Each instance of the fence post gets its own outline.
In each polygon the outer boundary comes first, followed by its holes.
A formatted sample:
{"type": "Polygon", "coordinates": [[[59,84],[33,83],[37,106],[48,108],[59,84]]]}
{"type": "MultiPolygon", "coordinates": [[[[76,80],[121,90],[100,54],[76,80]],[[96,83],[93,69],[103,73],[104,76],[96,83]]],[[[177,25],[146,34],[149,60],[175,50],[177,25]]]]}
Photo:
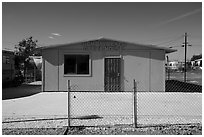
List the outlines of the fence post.
{"type": "Polygon", "coordinates": [[[67,84],[68,92],[68,101],[67,99],[68,103],[68,127],[70,127],[70,92],[71,90],[70,85],[70,81],[69,79],[67,84]]]}
{"type": "Polygon", "coordinates": [[[136,129],[137,125],[137,95],[136,97],[137,93],[137,87],[135,79],[133,80],[134,86],[134,126],[136,129]]]}

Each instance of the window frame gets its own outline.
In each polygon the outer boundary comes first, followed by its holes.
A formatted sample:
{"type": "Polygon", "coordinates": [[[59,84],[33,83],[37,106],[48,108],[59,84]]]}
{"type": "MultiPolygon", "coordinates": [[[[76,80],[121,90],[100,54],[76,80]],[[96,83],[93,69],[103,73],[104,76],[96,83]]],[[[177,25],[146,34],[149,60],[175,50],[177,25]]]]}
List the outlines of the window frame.
{"type": "Polygon", "coordinates": [[[6,56],[6,64],[10,64],[10,56],[6,56]]]}
{"type": "Polygon", "coordinates": [[[63,56],[63,74],[65,78],[66,77],[88,77],[92,76],[92,65],[91,54],[87,53],[64,53],[63,56]],[[64,72],[65,72],[64,68],[65,70],[65,65],[64,67],[65,63],[65,56],[67,55],[89,55],[89,74],[66,74],[64,72]]]}
{"type": "Polygon", "coordinates": [[[8,55],[3,55],[2,58],[2,63],[5,64],[10,64],[10,59],[12,58],[8,55]]]}
{"type": "Polygon", "coordinates": [[[3,55],[2,58],[2,62],[3,64],[7,64],[6,61],[7,63],[6,59],[6,55],[3,55]]]}

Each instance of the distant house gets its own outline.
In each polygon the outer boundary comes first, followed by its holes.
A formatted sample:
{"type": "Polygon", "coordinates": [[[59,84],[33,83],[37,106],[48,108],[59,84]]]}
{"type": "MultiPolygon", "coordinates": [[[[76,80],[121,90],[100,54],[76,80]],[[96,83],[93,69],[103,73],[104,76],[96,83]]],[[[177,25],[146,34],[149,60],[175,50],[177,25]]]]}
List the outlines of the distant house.
{"type": "MultiPolygon", "coordinates": [[[[184,71],[185,66],[185,62],[181,61],[174,60],[176,61],[169,61],[167,66],[166,64],[166,68],[167,68],[172,71],[184,71]]],[[[186,61],[186,68],[187,70],[191,68],[191,62],[190,61],[186,61]]]]}
{"type": "Polygon", "coordinates": [[[30,57],[33,61],[34,62],[36,67],[37,67],[37,69],[41,70],[42,68],[42,56],[30,56],[30,57]]]}
{"type": "Polygon", "coordinates": [[[35,67],[34,72],[35,70],[34,77],[34,81],[38,81],[43,79],[41,79],[42,77],[42,56],[33,56],[31,57],[35,65],[35,67]]]}
{"type": "Polygon", "coordinates": [[[200,68],[202,69],[202,58],[194,60],[191,61],[191,65],[193,69],[200,68]]]}
{"type": "Polygon", "coordinates": [[[137,87],[138,91],[165,91],[165,54],[177,51],[172,49],[154,46],[152,45],[146,45],[128,42],[109,39],[103,38],[98,39],[79,42],[41,47],[43,60],[42,65],[43,70],[42,81],[42,91],[67,91],[67,81],[70,80],[73,90],[82,91],[82,90],[89,91],[132,91],[133,87],[133,79],[135,79],[138,83],[137,87]]]}
{"type": "Polygon", "coordinates": [[[15,76],[15,66],[14,62],[15,64],[14,57],[14,52],[9,50],[2,50],[2,82],[3,84],[7,82],[9,82],[13,80],[14,80],[15,76]]]}
{"type": "Polygon", "coordinates": [[[27,67],[25,71],[25,81],[28,82],[36,81],[39,80],[37,81],[41,80],[41,76],[42,62],[42,56],[29,56],[30,62],[29,60],[29,65],[27,67]]]}
{"type": "Polygon", "coordinates": [[[167,66],[169,66],[167,67],[171,70],[178,70],[179,68],[179,63],[181,62],[177,61],[169,61],[167,66]]]}

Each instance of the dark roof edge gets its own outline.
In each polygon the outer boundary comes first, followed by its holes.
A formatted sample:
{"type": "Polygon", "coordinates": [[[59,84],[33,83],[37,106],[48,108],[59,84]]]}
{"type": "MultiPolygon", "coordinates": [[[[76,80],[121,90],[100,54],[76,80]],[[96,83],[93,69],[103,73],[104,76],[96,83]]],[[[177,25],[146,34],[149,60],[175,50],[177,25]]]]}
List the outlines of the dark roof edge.
{"type": "Polygon", "coordinates": [[[2,52],[9,53],[13,53],[14,55],[14,51],[6,49],[2,49],[2,52]]]}
{"type": "Polygon", "coordinates": [[[60,47],[68,45],[76,44],[86,42],[100,40],[104,39],[105,40],[117,41],[123,43],[131,44],[136,45],[140,45],[145,47],[154,48],[160,50],[165,50],[165,53],[169,53],[177,51],[176,49],[172,49],[164,47],[159,47],[155,45],[142,44],[138,43],[124,41],[118,40],[107,38],[102,37],[101,39],[101,37],[97,39],[92,39],[86,40],[75,42],[60,44],[51,45],[37,48],[39,49],[43,49],[41,50],[47,49],[60,47]]]}

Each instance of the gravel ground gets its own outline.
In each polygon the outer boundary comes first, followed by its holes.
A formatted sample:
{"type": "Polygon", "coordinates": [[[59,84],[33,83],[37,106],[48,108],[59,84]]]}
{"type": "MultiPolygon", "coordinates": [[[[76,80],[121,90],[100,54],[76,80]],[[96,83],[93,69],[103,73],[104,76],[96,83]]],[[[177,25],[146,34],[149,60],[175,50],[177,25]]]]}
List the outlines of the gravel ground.
{"type": "MultiPolygon", "coordinates": [[[[27,117],[29,116],[7,117],[3,117],[2,122],[3,120],[2,128],[61,128],[68,125],[68,121],[67,116],[66,116],[60,115],[62,116],[33,116],[27,117]]],[[[71,126],[101,126],[108,125],[110,126],[124,124],[128,125],[132,124],[134,120],[133,117],[129,116],[105,116],[93,117],[89,116],[89,118],[84,118],[80,119],[80,117],[71,119],[70,122],[71,126]]],[[[141,125],[153,125],[158,124],[156,125],[165,124],[177,124],[196,123],[202,123],[202,118],[200,117],[175,117],[177,116],[171,117],[161,117],[143,116],[139,116],[137,120],[137,123],[141,125]]]]}
{"type": "Polygon", "coordinates": [[[61,128],[68,125],[67,122],[68,124],[67,116],[62,116],[64,115],[58,116],[38,116],[34,115],[36,116],[23,116],[11,117],[7,116],[7,117],[4,116],[2,120],[3,121],[2,126],[2,128],[6,129],[11,128],[61,128]]]}
{"type": "Polygon", "coordinates": [[[10,128],[8,129],[3,129],[2,132],[3,135],[64,135],[65,132],[67,128],[10,128]]]}
{"type": "Polygon", "coordinates": [[[126,125],[110,126],[90,127],[77,127],[65,128],[67,127],[61,128],[17,128],[3,129],[2,132],[3,135],[64,135],[113,135],[202,135],[202,125],[200,124],[189,124],[185,125],[165,125],[155,126],[143,127],[133,128],[132,125],[126,125]]]}
{"type": "Polygon", "coordinates": [[[134,119],[131,117],[119,116],[121,117],[99,117],[96,119],[83,119],[85,118],[77,119],[71,119],[71,128],[66,128],[68,124],[67,116],[33,116],[31,117],[24,116],[20,117],[3,117],[2,130],[3,135],[33,135],[31,134],[38,135],[61,135],[65,134],[72,135],[123,135],[127,134],[130,135],[157,135],[164,134],[171,135],[171,134],[175,135],[179,134],[186,135],[190,134],[197,135],[202,135],[202,121],[200,118],[196,119],[192,119],[190,120],[186,118],[176,117],[164,118],[157,118],[159,117],[154,118],[138,117],[138,128],[133,128],[132,124],[134,119]]]}
{"type": "Polygon", "coordinates": [[[201,135],[202,133],[202,126],[199,124],[191,124],[189,125],[163,125],[150,127],[146,127],[134,128],[130,125],[115,126],[111,127],[112,126],[106,127],[85,127],[87,128],[79,127],[71,128],[67,130],[66,134],[71,135],[92,135],[96,134],[94,135],[163,135],[161,134],[170,135],[201,135]]]}

